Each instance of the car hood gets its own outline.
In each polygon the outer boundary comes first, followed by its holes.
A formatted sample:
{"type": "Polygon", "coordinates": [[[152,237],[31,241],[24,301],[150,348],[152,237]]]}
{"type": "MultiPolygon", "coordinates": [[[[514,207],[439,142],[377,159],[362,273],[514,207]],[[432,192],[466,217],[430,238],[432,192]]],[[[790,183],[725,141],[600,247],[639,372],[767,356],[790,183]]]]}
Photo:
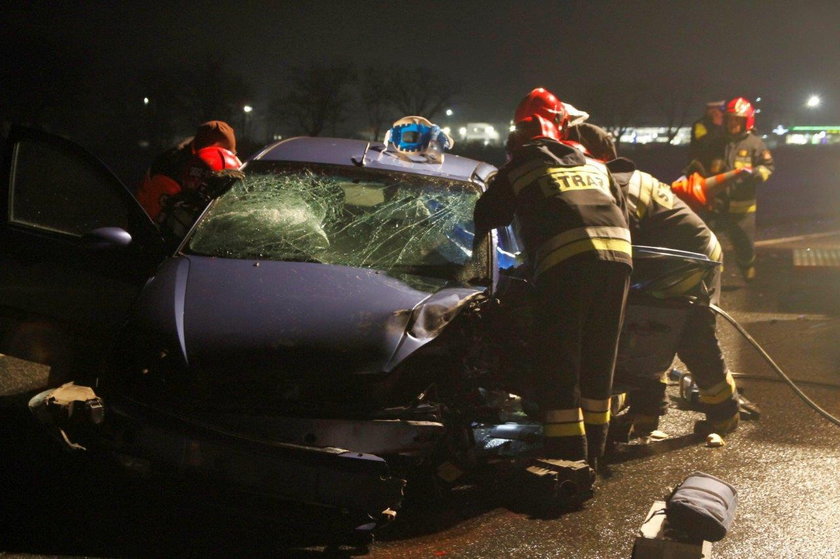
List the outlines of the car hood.
{"type": "Polygon", "coordinates": [[[237,370],[282,369],[296,376],[310,372],[377,373],[390,370],[416,349],[435,338],[469,301],[483,290],[462,287],[425,291],[416,289],[380,271],[312,263],[247,261],[189,255],[176,258],[164,264],[144,291],[139,305],[140,321],[146,329],[162,330],[171,341],[176,339],[185,361],[202,368],[225,368],[235,375],[237,370]]]}

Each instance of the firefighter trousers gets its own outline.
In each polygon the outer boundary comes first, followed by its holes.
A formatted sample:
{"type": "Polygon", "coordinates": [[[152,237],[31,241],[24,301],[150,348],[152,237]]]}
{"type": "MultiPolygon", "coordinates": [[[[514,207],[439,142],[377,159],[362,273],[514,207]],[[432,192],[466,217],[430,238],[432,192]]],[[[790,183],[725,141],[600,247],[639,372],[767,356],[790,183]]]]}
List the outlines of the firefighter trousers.
{"type": "MultiPolygon", "coordinates": [[[[731,211],[721,213],[718,217],[718,225],[727,235],[735,250],[736,262],[741,269],[747,268],[754,265],[755,257],[754,245],[755,241],[756,223],[755,202],[752,200],[752,206],[740,208],[746,211],[740,213],[731,211]]],[[[737,203],[733,201],[729,205],[737,203]]]]}
{"type": "Polygon", "coordinates": [[[574,460],[587,459],[593,464],[604,452],[610,415],[609,405],[619,336],[622,325],[631,269],[626,264],[607,261],[590,261],[558,266],[543,273],[536,282],[537,302],[534,327],[535,359],[533,387],[545,421],[545,450],[547,457],[574,460]]]}
{"type": "Polygon", "coordinates": [[[708,306],[695,306],[688,319],[676,353],[686,366],[700,389],[700,401],[704,406],[707,418],[714,420],[724,419],[738,413],[738,395],[732,375],[728,372],[716,334],[716,315],[708,306]]]}

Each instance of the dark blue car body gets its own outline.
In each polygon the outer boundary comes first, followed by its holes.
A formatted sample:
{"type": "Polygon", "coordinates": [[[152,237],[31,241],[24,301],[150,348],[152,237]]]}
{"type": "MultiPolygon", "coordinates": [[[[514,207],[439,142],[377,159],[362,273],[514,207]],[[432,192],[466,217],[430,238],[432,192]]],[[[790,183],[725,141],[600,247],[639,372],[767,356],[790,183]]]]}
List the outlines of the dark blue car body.
{"type": "MultiPolygon", "coordinates": [[[[245,163],[246,176],[211,203],[174,251],[128,191],[94,158],[65,140],[27,129],[12,129],[6,155],[6,189],[0,197],[0,351],[53,365],[55,383],[72,378],[95,389],[71,385],[42,392],[31,401],[33,412],[63,440],[113,458],[132,470],[162,469],[220,480],[242,489],[359,511],[367,515],[392,514],[400,502],[407,468],[439,466],[430,459],[444,445],[455,449],[450,461],[475,454],[474,430],[488,401],[473,401],[488,387],[506,391],[516,370],[524,317],[498,304],[525,285],[517,269],[518,242],[511,227],[473,245],[471,207],[495,169],[488,164],[447,154],[441,164],[396,156],[381,144],[349,139],[295,138],[270,145],[245,163]],[[469,399],[471,413],[451,413],[469,399]]],[[[651,260],[676,261],[679,267],[714,265],[695,255],[648,251],[651,260]]],[[[639,292],[662,275],[635,279],[639,292]]],[[[515,434],[501,447],[509,449],[521,443],[515,434]]]]}

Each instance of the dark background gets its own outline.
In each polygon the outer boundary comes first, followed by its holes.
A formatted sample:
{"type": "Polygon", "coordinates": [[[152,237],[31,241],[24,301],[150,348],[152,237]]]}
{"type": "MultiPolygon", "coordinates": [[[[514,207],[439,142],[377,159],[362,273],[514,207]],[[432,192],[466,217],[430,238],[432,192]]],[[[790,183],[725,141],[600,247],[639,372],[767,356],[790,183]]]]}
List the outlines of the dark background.
{"type": "MultiPolygon", "coordinates": [[[[115,2],[39,1],[8,5],[1,10],[0,117],[4,125],[22,121],[75,139],[100,156],[124,177],[134,177],[153,154],[191,133],[197,123],[213,118],[227,120],[236,128],[241,156],[278,137],[301,134],[379,138],[392,121],[406,114],[421,114],[452,128],[478,121],[505,127],[518,100],[532,87],[545,86],[571,103],[592,113],[592,121],[617,131],[627,125],[686,126],[699,115],[706,101],[745,95],[759,107],[758,127],[764,134],[779,124],[840,124],[840,43],[837,39],[840,4],[830,1],[783,2],[779,1],[585,1],[331,2],[115,2]],[[819,94],[824,102],[815,110],[803,106],[810,94],[819,94]]],[[[461,152],[481,156],[481,146],[460,146],[461,152]]],[[[495,150],[484,157],[498,164],[501,155],[495,150]]]]}

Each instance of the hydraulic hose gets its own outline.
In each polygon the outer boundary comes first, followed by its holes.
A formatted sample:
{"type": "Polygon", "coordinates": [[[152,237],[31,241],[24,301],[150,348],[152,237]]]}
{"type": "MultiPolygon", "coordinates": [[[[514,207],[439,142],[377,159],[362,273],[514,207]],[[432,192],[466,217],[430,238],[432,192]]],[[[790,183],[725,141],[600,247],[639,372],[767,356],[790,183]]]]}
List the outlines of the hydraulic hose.
{"type": "Polygon", "coordinates": [[[822,408],[808,397],[784,372],[750,334],[733,318],[721,308],[714,304],[708,303],[709,308],[724,318],[735,327],[738,332],[759,352],[774,370],[792,389],[801,399],[823,417],[835,425],[840,426],[840,420],[822,408]]]}

